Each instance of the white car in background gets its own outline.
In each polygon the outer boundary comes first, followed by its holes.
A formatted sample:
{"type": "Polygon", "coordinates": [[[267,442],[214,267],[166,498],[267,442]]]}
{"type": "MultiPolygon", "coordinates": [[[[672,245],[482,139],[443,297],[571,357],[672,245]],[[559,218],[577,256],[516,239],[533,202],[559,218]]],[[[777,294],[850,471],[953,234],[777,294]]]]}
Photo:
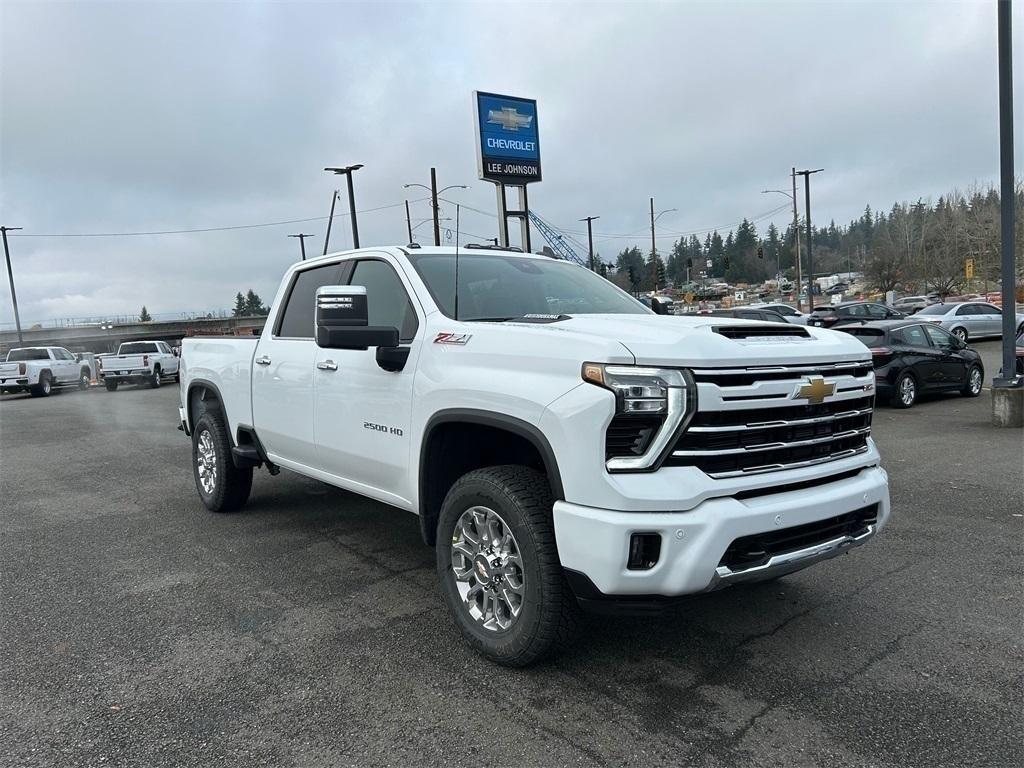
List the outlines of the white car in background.
{"type": "Polygon", "coordinates": [[[0,393],[28,392],[34,397],[48,397],[55,388],[77,387],[81,389],[87,389],[92,381],[89,366],[63,347],[27,347],[11,349],[8,353],[5,362],[0,363],[0,393]]]}
{"type": "Polygon", "coordinates": [[[778,303],[760,303],[749,305],[752,308],[770,310],[782,315],[785,320],[790,323],[800,325],[807,325],[808,318],[807,314],[801,312],[788,304],[778,303]]]}
{"type": "MultiPolygon", "coordinates": [[[[1002,337],[1002,309],[987,302],[974,301],[933,304],[915,313],[915,318],[939,325],[963,341],[986,337],[1002,337]]],[[[1017,312],[1014,322],[1014,329],[1018,336],[1024,329],[1024,314],[1017,312]]]]}

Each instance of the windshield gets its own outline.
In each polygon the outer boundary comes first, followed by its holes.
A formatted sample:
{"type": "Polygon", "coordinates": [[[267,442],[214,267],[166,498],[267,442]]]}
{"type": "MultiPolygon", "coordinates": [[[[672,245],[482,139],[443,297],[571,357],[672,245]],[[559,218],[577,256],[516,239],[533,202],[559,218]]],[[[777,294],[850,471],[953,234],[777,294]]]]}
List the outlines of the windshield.
{"type": "Polygon", "coordinates": [[[953,305],[939,304],[933,304],[922,309],[916,314],[921,315],[946,315],[951,309],[953,305]]]}
{"type": "MultiPolygon", "coordinates": [[[[590,314],[651,314],[650,310],[604,278],[582,267],[563,261],[491,254],[468,253],[459,257],[458,320],[506,320],[531,315],[590,314]]],[[[442,312],[449,317],[455,318],[455,254],[411,254],[410,259],[442,312]]]]}
{"type": "Polygon", "coordinates": [[[130,354],[155,353],[158,351],[155,343],[149,342],[138,342],[134,343],[125,343],[120,346],[118,354],[123,355],[130,354]]]}
{"type": "Polygon", "coordinates": [[[9,351],[6,359],[8,362],[17,361],[44,360],[48,360],[49,356],[48,351],[44,348],[22,348],[20,349],[13,349],[9,351]]]}

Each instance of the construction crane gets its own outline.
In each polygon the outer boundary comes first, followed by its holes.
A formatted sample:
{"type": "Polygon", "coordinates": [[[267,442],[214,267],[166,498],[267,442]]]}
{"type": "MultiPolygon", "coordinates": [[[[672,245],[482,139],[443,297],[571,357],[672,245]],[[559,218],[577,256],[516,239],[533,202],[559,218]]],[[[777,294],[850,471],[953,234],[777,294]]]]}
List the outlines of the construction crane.
{"type": "Polygon", "coordinates": [[[568,235],[561,233],[552,225],[543,219],[533,211],[529,211],[530,221],[537,227],[544,239],[560,258],[573,262],[585,267],[589,267],[587,254],[588,249],[568,235]],[[584,255],[581,255],[577,248],[581,249],[584,255]]]}

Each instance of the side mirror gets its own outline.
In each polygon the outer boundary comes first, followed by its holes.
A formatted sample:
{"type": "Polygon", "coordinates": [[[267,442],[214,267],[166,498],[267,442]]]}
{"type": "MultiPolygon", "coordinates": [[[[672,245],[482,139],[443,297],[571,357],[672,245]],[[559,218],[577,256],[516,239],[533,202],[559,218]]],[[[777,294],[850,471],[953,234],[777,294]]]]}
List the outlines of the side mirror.
{"type": "Polygon", "coordinates": [[[397,347],[399,343],[399,332],[396,327],[368,326],[368,309],[365,286],[324,286],[317,289],[315,300],[315,325],[316,343],[320,348],[365,350],[370,347],[397,347]]]}

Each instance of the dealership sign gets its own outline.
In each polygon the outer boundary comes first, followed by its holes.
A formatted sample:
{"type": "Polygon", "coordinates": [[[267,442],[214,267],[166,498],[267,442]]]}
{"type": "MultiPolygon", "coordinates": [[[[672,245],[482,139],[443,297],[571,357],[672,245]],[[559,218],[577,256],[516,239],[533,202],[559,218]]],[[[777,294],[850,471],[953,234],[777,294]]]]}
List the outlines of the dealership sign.
{"type": "Polygon", "coordinates": [[[541,180],[541,171],[536,104],[535,100],[512,97],[482,92],[474,92],[476,105],[475,120],[476,125],[478,170],[481,179],[508,185],[520,185],[541,180]]]}

